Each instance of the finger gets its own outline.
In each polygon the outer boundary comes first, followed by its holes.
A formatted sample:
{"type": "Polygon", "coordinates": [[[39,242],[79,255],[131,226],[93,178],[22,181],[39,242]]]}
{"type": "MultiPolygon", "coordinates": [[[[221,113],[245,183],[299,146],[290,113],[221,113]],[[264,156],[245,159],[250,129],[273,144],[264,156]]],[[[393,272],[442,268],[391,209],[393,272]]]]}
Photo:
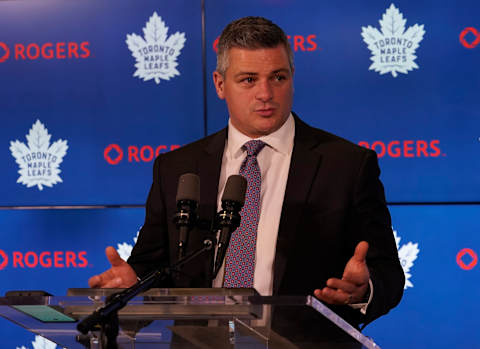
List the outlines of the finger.
{"type": "Polygon", "coordinates": [[[354,254],[353,259],[359,262],[365,262],[365,261],[369,246],[367,242],[366,241],[362,241],[356,246],[354,254]]]}
{"type": "Polygon", "coordinates": [[[109,261],[112,266],[113,267],[122,265],[125,262],[120,256],[116,250],[116,249],[111,246],[108,246],[105,251],[105,253],[109,261]]]}
{"type": "Polygon", "coordinates": [[[114,276],[110,269],[100,274],[96,275],[95,275],[89,279],[89,286],[93,288],[101,288],[105,287],[104,285],[109,281],[114,278],[114,276]]]}
{"type": "Polygon", "coordinates": [[[112,279],[105,283],[102,287],[103,288],[122,288],[123,286],[123,282],[122,278],[118,277],[113,279],[112,279]]]}
{"type": "Polygon", "coordinates": [[[95,275],[88,279],[88,284],[90,288],[98,288],[100,286],[101,278],[97,275],[95,275]]]}
{"type": "Polygon", "coordinates": [[[348,304],[351,298],[351,295],[341,290],[337,290],[327,287],[325,287],[322,291],[322,293],[325,297],[326,298],[330,300],[331,304],[335,304],[339,305],[348,304]]]}
{"type": "Polygon", "coordinates": [[[357,285],[351,281],[347,281],[334,278],[332,278],[326,281],[328,282],[326,283],[328,287],[334,289],[338,289],[350,294],[352,294],[357,290],[358,286],[360,286],[364,283],[357,285]]]}
{"type": "Polygon", "coordinates": [[[352,296],[349,294],[340,290],[336,290],[328,287],[326,287],[322,289],[318,289],[314,291],[314,295],[321,300],[327,303],[337,305],[344,305],[350,303],[352,296]]]}

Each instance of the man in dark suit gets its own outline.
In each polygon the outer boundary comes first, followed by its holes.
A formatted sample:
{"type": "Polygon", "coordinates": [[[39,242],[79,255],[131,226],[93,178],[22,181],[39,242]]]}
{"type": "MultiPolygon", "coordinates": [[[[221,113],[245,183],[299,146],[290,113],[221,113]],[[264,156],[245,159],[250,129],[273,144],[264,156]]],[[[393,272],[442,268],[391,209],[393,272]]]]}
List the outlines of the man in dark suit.
{"type": "MultiPolygon", "coordinates": [[[[91,287],[128,287],[152,270],[175,262],[178,234],[171,219],[176,211],[175,199],[178,177],[185,173],[197,173],[201,179],[201,202],[199,216],[211,218],[217,209],[228,174],[237,173],[246,156],[242,143],[253,139],[263,141],[266,145],[257,156],[262,178],[262,188],[256,252],[254,286],[264,295],[313,295],[332,306],[337,313],[355,326],[368,323],[386,313],[400,301],[403,292],[404,274],[399,262],[381,182],[375,153],[326,132],[308,126],[291,112],[293,96],[293,55],[285,34],[279,27],[264,18],[248,17],[233,22],[226,27],[219,40],[217,69],[213,76],[218,97],[226,100],[230,117],[229,128],[172,152],[160,155],[155,161],[152,187],[147,201],[145,222],[128,263],[123,262],[111,246],[106,252],[113,268],[88,280],[91,287]]],[[[272,323],[274,328],[294,339],[303,332],[328,338],[341,337],[320,317],[310,314],[291,314],[288,309],[274,313],[272,323]],[[294,332],[288,318],[294,315],[297,328],[294,332]]],[[[204,261],[184,266],[181,277],[165,280],[162,287],[211,287],[210,272],[206,257],[204,261]]],[[[204,235],[191,233],[189,247],[192,251],[202,245],[204,235]]],[[[212,285],[222,287],[223,269],[212,285]]]]}

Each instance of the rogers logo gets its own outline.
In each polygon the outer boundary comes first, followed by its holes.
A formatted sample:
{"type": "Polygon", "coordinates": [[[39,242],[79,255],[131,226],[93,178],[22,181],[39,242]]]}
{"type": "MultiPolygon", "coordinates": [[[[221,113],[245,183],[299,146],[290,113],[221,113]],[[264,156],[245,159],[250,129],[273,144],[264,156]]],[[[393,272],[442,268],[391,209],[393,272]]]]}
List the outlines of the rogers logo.
{"type": "MultiPolygon", "coordinates": [[[[311,51],[320,50],[320,49],[315,41],[317,35],[311,34],[306,36],[300,35],[296,35],[292,36],[287,34],[287,39],[289,40],[293,51],[297,52],[298,51],[311,51]]],[[[218,50],[218,46],[219,38],[218,36],[214,41],[212,47],[215,52],[219,51],[218,50]]]]}
{"type": "Polygon", "coordinates": [[[9,58],[10,54],[10,50],[6,44],[2,42],[0,42],[0,48],[2,48],[4,52],[3,56],[0,57],[0,63],[5,61],[9,58]]]}
{"type": "Polygon", "coordinates": [[[434,157],[445,156],[441,151],[439,146],[440,142],[439,140],[432,140],[428,142],[423,140],[402,140],[404,141],[394,140],[387,143],[380,141],[375,141],[371,143],[364,141],[358,142],[358,145],[376,151],[378,158],[382,158],[383,156],[387,156],[395,158],[403,157],[407,158],[422,157],[434,157]]]}
{"type": "Polygon", "coordinates": [[[478,260],[478,256],[477,255],[472,249],[468,248],[463,248],[458,252],[456,257],[456,261],[460,268],[464,270],[470,270],[474,268],[477,264],[478,260]]]}
{"type": "Polygon", "coordinates": [[[37,253],[33,251],[23,252],[17,251],[13,251],[10,258],[5,251],[0,250],[0,270],[5,269],[9,264],[14,268],[35,268],[39,267],[48,268],[84,268],[88,266],[88,261],[86,258],[87,251],[74,252],[72,251],[44,251],[40,253],[37,253]]]}
{"type": "Polygon", "coordinates": [[[459,38],[461,44],[466,48],[472,49],[476,47],[480,42],[480,32],[476,29],[472,27],[467,27],[460,33],[459,38]],[[473,38],[473,42],[472,40],[468,41],[472,38],[473,38]]]}
{"type": "Polygon", "coordinates": [[[154,160],[158,155],[165,152],[174,150],[180,148],[180,145],[160,145],[155,148],[149,145],[140,146],[130,145],[127,148],[125,153],[123,148],[117,144],[109,144],[104,150],[104,158],[108,163],[112,165],[116,165],[122,161],[126,152],[128,162],[150,162],[154,160]]]}
{"type": "Polygon", "coordinates": [[[0,257],[2,258],[2,262],[0,264],[0,270],[4,269],[7,266],[8,262],[8,255],[2,250],[0,250],[0,257]]]}
{"type": "MultiPolygon", "coordinates": [[[[74,42],[49,42],[41,44],[33,43],[25,44],[19,43],[13,44],[13,56],[15,60],[35,60],[41,58],[49,60],[52,59],[84,59],[91,56],[90,45],[89,41],[85,41],[80,43],[74,42]]],[[[3,42],[0,42],[0,47],[5,53],[0,58],[0,63],[6,61],[10,56],[11,49],[3,42]]]]}

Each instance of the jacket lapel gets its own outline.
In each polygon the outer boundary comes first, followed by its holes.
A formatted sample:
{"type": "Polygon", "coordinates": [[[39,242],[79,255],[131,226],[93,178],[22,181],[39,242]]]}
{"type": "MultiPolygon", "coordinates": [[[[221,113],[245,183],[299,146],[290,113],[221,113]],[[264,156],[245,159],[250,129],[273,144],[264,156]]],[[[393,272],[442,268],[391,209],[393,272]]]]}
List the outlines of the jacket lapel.
{"type": "MultiPolygon", "coordinates": [[[[200,188],[200,203],[198,213],[200,219],[205,222],[211,222],[217,211],[217,200],[218,186],[226,137],[226,128],[216,134],[212,135],[196,162],[197,172],[201,179],[200,188]]],[[[198,260],[199,265],[204,265],[204,274],[202,287],[211,287],[211,283],[213,267],[214,249],[204,254],[204,264],[198,260]]],[[[201,248],[205,237],[209,234],[211,229],[210,224],[202,224],[200,231],[204,233],[197,236],[196,248],[201,248]]]]}
{"type": "Polygon", "coordinates": [[[202,180],[200,187],[200,196],[201,204],[199,208],[199,214],[200,218],[212,219],[217,210],[217,200],[218,186],[226,137],[227,129],[224,129],[212,136],[210,141],[205,148],[203,156],[197,162],[198,174],[202,180]]]}
{"type": "Polygon", "coordinates": [[[289,254],[293,245],[292,243],[296,237],[297,227],[307,200],[309,192],[321,162],[321,155],[316,148],[320,141],[315,137],[311,127],[304,123],[294,114],[295,120],[295,133],[294,144],[285,194],[278,234],[274,266],[274,271],[273,294],[277,294],[286,268],[288,254],[289,254]]]}

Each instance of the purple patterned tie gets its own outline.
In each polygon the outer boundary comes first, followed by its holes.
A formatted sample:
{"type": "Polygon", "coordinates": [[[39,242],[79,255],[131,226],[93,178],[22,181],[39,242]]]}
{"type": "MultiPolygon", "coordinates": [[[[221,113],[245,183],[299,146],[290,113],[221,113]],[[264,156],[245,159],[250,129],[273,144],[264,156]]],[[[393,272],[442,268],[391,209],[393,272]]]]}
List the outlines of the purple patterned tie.
{"type": "Polygon", "coordinates": [[[247,152],[247,155],[240,168],[239,174],[243,176],[247,179],[247,189],[245,199],[245,203],[241,211],[241,223],[237,230],[232,234],[226,256],[225,268],[224,287],[229,288],[252,288],[253,284],[257,230],[260,214],[261,174],[257,159],[258,154],[266,144],[259,140],[251,140],[243,145],[247,152]]]}

